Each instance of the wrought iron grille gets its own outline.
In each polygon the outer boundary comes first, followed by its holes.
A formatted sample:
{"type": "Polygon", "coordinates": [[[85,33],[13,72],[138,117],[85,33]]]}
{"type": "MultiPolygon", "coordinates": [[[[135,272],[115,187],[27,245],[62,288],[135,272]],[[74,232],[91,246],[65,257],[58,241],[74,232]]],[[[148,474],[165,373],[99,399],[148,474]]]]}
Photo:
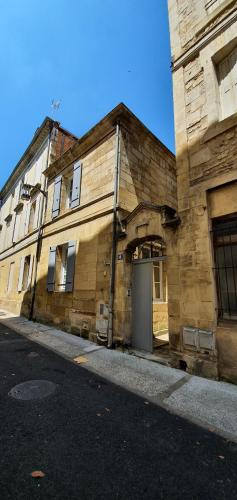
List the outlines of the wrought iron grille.
{"type": "Polygon", "coordinates": [[[227,218],[217,219],[213,221],[213,243],[214,247],[215,269],[216,281],[218,300],[218,317],[221,319],[228,319],[237,320],[237,216],[227,218]]]}

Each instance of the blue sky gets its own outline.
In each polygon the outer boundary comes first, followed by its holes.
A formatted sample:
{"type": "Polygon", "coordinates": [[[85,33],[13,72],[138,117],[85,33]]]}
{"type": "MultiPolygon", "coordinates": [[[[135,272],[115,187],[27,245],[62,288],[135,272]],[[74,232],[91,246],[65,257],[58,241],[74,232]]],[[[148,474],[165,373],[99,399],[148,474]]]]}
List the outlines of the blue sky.
{"type": "Polygon", "coordinates": [[[78,136],[82,135],[122,100],[173,152],[174,150],[173,112],[167,4],[165,0],[12,0],[1,4],[0,29],[0,52],[1,74],[0,84],[1,110],[0,186],[2,186],[32,138],[33,134],[46,115],[52,116],[51,99],[61,99],[61,107],[53,116],[66,128],[78,136]]]}

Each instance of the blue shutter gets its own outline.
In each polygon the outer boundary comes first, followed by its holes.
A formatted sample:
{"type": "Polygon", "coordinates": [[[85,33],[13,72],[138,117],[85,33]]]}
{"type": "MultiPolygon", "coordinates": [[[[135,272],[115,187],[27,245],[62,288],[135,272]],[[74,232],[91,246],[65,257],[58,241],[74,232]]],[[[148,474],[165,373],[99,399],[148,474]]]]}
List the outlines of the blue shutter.
{"type": "Polygon", "coordinates": [[[65,290],[66,292],[70,292],[73,290],[74,274],[75,267],[76,247],[76,241],[69,241],[68,244],[67,263],[67,273],[66,277],[65,290]]]}
{"type": "Polygon", "coordinates": [[[70,207],[73,208],[79,205],[80,203],[81,180],[81,175],[82,165],[80,161],[79,161],[74,165],[73,174],[73,179],[72,192],[72,196],[71,200],[70,207]]]}
{"type": "Polygon", "coordinates": [[[53,292],[54,291],[55,283],[55,273],[56,253],[56,247],[50,247],[49,260],[48,266],[47,285],[47,289],[49,292],[53,292]]]}
{"type": "Polygon", "coordinates": [[[60,207],[61,188],[62,181],[62,177],[61,175],[55,178],[54,187],[54,193],[52,211],[52,218],[54,218],[58,216],[59,215],[60,207]]]}

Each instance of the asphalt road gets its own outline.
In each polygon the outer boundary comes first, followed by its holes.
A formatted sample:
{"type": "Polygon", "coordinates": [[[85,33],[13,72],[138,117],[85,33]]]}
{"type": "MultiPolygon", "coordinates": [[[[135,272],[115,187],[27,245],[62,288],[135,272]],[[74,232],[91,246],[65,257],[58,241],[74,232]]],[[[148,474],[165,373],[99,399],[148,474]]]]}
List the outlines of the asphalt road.
{"type": "Polygon", "coordinates": [[[237,444],[229,442],[210,432],[196,426],[89,372],[84,365],[76,365],[0,325],[0,499],[24,500],[37,499],[75,499],[79,500],[88,499],[157,499],[237,499],[237,444]],[[15,385],[31,380],[47,380],[56,384],[56,390],[50,395],[41,399],[24,401],[15,399],[7,394],[15,385]],[[46,475],[40,479],[30,477],[33,470],[41,470],[46,475]]]}

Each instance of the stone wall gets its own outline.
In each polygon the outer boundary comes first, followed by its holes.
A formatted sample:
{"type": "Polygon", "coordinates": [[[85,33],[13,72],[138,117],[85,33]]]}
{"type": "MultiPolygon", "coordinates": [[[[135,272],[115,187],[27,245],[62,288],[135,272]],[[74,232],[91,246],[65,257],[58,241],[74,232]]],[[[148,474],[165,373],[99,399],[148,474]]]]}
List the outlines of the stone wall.
{"type": "MultiPolygon", "coordinates": [[[[177,257],[179,301],[171,322],[171,335],[176,335],[176,350],[182,352],[185,358],[185,350],[182,339],[183,326],[188,326],[210,330],[223,341],[216,341],[216,349],[204,357],[194,351],[190,354],[196,361],[189,364],[194,373],[198,358],[202,360],[201,374],[214,376],[217,359],[226,359],[228,349],[233,349],[233,340],[228,347],[227,333],[220,333],[217,315],[217,297],[214,268],[212,240],[212,218],[237,212],[235,200],[237,194],[235,181],[237,177],[236,155],[237,151],[237,113],[222,120],[220,110],[217,64],[233,47],[236,42],[237,24],[234,17],[237,3],[225,0],[216,2],[207,2],[196,0],[190,2],[170,0],[169,5],[171,40],[173,63],[173,76],[177,169],[178,209],[181,221],[178,231],[178,253],[177,257]],[[213,365],[211,372],[208,358],[213,365]]],[[[232,372],[228,366],[228,379],[236,380],[237,376],[236,366],[232,365],[232,372]]],[[[224,361],[218,374],[225,378],[224,361]]],[[[172,301],[173,295],[172,286],[168,295],[172,301]]],[[[236,340],[234,349],[237,349],[236,340]]]]}
{"type": "Polygon", "coordinates": [[[43,240],[37,281],[38,281],[35,308],[35,315],[37,320],[55,324],[68,331],[75,333],[89,335],[90,332],[96,332],[96,317],[100,315],[99,304],[108,304],[108,293],[110,274],[110,266],[111,246],[112,222],[111,215],[103,216],[103,212],[94,219],[95,220],[73,225],[69,215],[63,227],[48,233],[43,240]],[[47,282],[49,251],[51,246],[61,245],[72,240],[77,242],[73,291],[71,293],[59,292],[47,292],[47,282]]]}
{"type": "Polygon", "coordinates": [[[166,204],[176,209],[177,203],[176,168],[175,159],[172,153],[166,148],[151,134],[134,126],[129,128],[122,128],[121,153],[121,166],[120,183],[119,202],[121,209],[130,212],[142,201],[147,201],[162,205],[166,204]]]}
{"type": "Polygon", "coordinates": [[[19,249],[13,252],[0,263],[0,306],[4,309],[9,310],[14,313],[24,315],[28,317],[29,315],[32,297],[32,289],[34,277],[34,267],[32,271],[29,290],[18,292],[18,285],[20,266],[21,258],[25,256],[32,256],[35,264],[36,243],[33,243],[22,249],[19,249]],[[10,291],[8,288],[9,272],[11,264],[14,264],[11,287],[10,291]]]}
{"type": "MultiPolygon", "coordinates": [[[[81,207],[92,202],[95,200],[112,193],[114,188],[114,176],[115,154],[115,136],[113,132],[109,137],[102,140],[100,144],[83,154],[78,158],[72,162],[68,162],[65,168],[57,172],[57,175],[62,175],[64,179],[64,176],[77,160],[82,161],[81,191],[80,204],[81,207]]],[[[50,222],[52,218],[52,211],[54,187],[54,177],[50,177],[48,184],[48,199],[45,219],[45,223],[50,222]]],[[[68,212],[73,219],[74,215],[70,208],[66,208],[62,200],[60,210],[60,216],[68,212]]],[[[96,209],[96,205],[93,205],[90,210],[92,216],[94,208],[96,209]]],[[[64,181],[62,183],[62,198],[64,194],[64,181]]]]}
{"type": "Polygon", "coordinates": [[[162,303],[157,302],[153,302],[153,333],[163,330],[168,330],[168,303],[166,302],[160,302],[162,303]]]}

